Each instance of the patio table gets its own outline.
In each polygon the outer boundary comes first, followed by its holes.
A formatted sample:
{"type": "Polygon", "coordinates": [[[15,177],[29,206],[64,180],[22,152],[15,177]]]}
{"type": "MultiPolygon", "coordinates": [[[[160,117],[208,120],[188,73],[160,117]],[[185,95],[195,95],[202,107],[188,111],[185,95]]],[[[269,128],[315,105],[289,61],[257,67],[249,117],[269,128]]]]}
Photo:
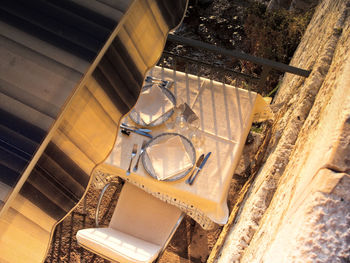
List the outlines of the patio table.
{"type": "MultiPolygon", "coordinates": [[[[241,89],[215,81],[184,73],[155,66],[148,75],[173,82],[171,89],[175,96],[188,104],[200,119],[199,131],[204,139],[200,151],[197,149],[197,158],[201,153],[213,152],[192,186],[188,185],[185,181],[189,175],[179,180],[171,182],[159,181],[148,175],[140,162],[137,172],[126,176],[126,171],[128,167],[133,144],[138,143],[138,154],[143,140],[148,140],[146,137],[133,133],[128,136],[119,133],[113,150],[104,163],[97,168],[100,172],[118,176],[134,184],[160,199],[178,207],[194,219],[205,229],[211,229],[217,224],[224,224],[228,221],[229,212],[227,204],[227,197],[232,177],[239,160],[254,117],[257,114],[262,112],[263,99],[257,93],[241,89]]],[[[168,130],[166,124],[151,128],[153,137],[168,130]]],[[[134,158],[133,164],[134,166],[137,158],[134,158]]]]}

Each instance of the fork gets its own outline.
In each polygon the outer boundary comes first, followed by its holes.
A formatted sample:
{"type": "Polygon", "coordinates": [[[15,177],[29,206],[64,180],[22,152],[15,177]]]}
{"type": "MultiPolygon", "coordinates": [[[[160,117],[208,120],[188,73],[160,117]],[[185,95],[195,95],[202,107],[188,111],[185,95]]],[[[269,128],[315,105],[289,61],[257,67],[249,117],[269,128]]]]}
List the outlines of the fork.
{"type": "Polygon", "coordinates": [[[134,144],[133,147],[132,151],[131,156],[129,167],[126,173],[126,175],[130,175],[130,171],[132,162],[135,156],[136,156],[137,150],[137,144],[134,144]]]}
{"type": "Polygon", "coordinates": [[[140,158],[143,153],[145,149],[146,143],[146,141],[143,141],[142,144],[141,148],[136,164],[133,169],[133,170],[135,173],[138,169],[138,165],[140,160],[140,158]]]}

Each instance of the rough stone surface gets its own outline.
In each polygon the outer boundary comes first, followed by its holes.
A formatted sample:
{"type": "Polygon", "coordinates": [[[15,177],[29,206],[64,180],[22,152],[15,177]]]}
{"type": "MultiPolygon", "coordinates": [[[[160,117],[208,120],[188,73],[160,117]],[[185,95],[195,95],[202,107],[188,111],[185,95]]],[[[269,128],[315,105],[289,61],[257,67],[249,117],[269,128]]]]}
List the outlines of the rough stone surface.
{"type": "MultiPolygon", "coordinates": [[[[323,192],[324,185],[335,185],[338,180],[337,175],[350,172],[350,164],[349,160],[350,152],[350,63],[349,49],[350,33],[349,18],[343,25],[343,33],[338,42],[331,67],[323,84],[317,95],[312,109],[300,133],[286,170],[280,180],[278,189],[268,210],[265,214],[259,228],[240,262],[345,262],[350,259],[349,221],[350,213],[350,207],[348,201],[350,197],[350,192],[346,191],[340,194],[336,190],[331,194],[323,192]],[[322,215],[327,219],[327,224],[322,225],[322,215]],[[327,169],[327,173],[318,171],[327,169]],[[344,223],[346,227],[344,231],[344,223]]],[[[342,188],[341,184],[347,185],[350,176],[345,174],[338,188],[342,188]]]]}
{"type": "Polygon", "coordinates": [[[279,93],[274,103],[279,110],[272,132],[273,136],[269,143],[266,160],[250,190],[239,214],[231,230],[227,234],[226,241],[216,262],[342,262],[343,258],[349,259],[350,254],[346,247],[350,247],[349,233],[342,229],[344,225],[349,227],[350,207],[346,201],[349,197],[347,192],[325,192],[317,176],[323,174],[326,181],[332,181],[334,187],[330,190],[341,188],[344,181],[346,186],[349,179],[341,179],[333,174],[349,173],[350,163],[349,159],[350,153],[350,80],[348,76],[350,71],[350,33],[347,2],[339,0],[325,0],[320,3],[310,24],[290,64],[304,68],[312,68],[312,74],[306,79],[286,74],[279,93]],[[323,226],[320,218],[322,214],[335,225],[340,225],[338,229],[327,224],[323,226]],[[312,244],[313,237],[319,243],[325,242],[328,244],[323,246],[312,244]],[[320,169],[326,169],[326,173],[320,173],[320,169]],[[335,261],[328,261],[332,255],[335,261]],[[322,231],[328,232],[327,237],[322,231]],[[324,256],[328,250],[329,256],[324,256]]]}
{"type": "MultiPolygon", "coordinates": [[[[320,189],[320,182],[316,180],[309,185],[309,190],[297,207],[292,205],[288,209],[294,212],[286,215],[281,215],[283,219],[276,225],[263,234],[259,238],[259,249],[253,241],[249,247],[240,262],[276,262],[280,263],[295,262],[348,262],[350,251],[349,243],[350,235],[350,215],[349,211],[350,201],[350,196],[348,190],[350,186],[350,176],[343,173],[335,173],[327,169],[323,169],[316,175],[322,179],[331,178],[338,178],[338,183],[332,191],[328,192],[327,189],[320,189]],[[260,248],[261,242],[264,236],[268,236],[269,244],[260,248]]],[[[271,223],[275,223],[276,219],[272,222],[268,222],[271,228],[271,223]]],[[[280,214],[273,214],[274,218],[280,214]]]]}

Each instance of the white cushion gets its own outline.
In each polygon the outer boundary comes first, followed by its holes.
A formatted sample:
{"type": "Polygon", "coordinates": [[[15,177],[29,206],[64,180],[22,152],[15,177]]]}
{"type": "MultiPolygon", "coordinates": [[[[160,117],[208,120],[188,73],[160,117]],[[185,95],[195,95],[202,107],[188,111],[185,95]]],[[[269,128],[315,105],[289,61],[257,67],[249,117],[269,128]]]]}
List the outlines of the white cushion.
{"type": "Polygon", "coordinates": [[[163,246],[174,228],[182,213],[180,209],[159,199],[130,183],[126,182],[123,187],[121,192],[114,212],[109,225],[109,228],[111,228],[160,246],[163,246]]]}
{"type": "Polygon", "coordinates": [[[138,263],[145,262],[153,262],[156,258],[161,248],[160,246],[143,240],[132,236],[111,228],[91,228],[87,229],[79,230],[76,237],[79,244],[97,254],[100,254],[107,258],[123,263],[132,262],[138,263]]]}

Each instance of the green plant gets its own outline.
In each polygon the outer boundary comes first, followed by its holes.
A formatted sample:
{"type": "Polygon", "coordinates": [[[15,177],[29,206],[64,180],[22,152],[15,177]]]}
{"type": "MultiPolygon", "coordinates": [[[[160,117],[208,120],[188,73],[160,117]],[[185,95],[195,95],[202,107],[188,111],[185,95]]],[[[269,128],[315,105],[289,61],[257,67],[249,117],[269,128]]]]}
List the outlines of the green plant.
{"type": "Polygon", "coordinates": [[[251,129],[252,132],[258,133],[262,133],[263,131],[263,125],[262,127],[261,123],[253,123],[251,129]]]}

